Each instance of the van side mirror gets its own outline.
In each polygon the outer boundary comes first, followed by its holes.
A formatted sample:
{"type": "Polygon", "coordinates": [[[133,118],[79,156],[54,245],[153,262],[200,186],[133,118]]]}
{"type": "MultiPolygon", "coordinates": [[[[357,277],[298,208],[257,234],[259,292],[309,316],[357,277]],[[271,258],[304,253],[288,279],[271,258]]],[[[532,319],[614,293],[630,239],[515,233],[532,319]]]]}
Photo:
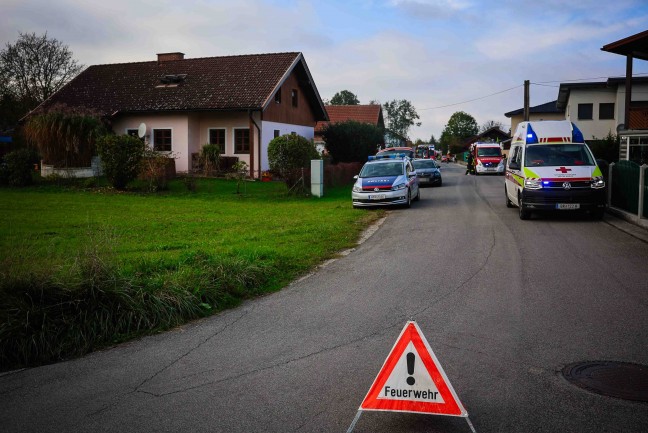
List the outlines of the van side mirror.
{"type": "Polygon", "coordinates": [[[509,168],[515,170],[520,170],[521,168],[519,163],[518,162],[510,161],[508,167],[509,168]]]}

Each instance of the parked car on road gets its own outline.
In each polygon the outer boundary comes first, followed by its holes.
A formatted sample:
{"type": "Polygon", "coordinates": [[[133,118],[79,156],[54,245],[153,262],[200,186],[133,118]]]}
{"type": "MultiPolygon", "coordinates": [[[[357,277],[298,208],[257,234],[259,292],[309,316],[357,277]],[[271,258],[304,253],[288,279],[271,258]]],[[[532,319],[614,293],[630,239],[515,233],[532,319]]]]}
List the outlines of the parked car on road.
{"type": "Polygon", "coordinates": [[[376,156],[385,155],[403,154],[411,159],[415,159],[415,150],[411,147],[388,147],[377,152],[376,156]]]}
{"type": "Polygon", "coordinates": [[[404,205],[409,208],[412,201],[420,200],[420,194],[417,176],[410,159],[403,154],[393,154],[391,155],[382,155],[370,156],[358,175],[354,177],[356,181],[352,189],[352,203],[354,207],[382,206],[387,205],[404,205]]]}
{"type": "Polygon", "coordinates": [[[440,168],[436,161],[429,159],[415,159],[412,163],[417,175],[419,186],[433,185],[442,186],[442,177],[440,168]]]}

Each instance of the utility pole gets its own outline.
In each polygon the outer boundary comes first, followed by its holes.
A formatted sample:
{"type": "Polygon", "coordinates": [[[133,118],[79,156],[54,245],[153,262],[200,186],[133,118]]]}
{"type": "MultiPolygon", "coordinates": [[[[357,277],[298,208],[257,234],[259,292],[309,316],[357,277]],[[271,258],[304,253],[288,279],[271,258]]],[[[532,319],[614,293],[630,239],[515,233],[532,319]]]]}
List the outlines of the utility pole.
{"type": "Polygon", "coordinates": [[[525,79],[524,84],[524,107],[523,116],[524,116],[523,120],[525,121],[529,121],[529,89],[530,81],[525,79]]]}

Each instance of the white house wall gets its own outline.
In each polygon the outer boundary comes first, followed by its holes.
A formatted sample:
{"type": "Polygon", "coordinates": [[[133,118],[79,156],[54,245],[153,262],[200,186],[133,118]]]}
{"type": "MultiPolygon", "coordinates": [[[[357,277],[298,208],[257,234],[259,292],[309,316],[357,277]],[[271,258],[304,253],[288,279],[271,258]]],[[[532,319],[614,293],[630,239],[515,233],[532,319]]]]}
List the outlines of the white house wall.
{"type": "MultiPolygon", "coordinates": [[[[611,132],[615,135],[618,125],[624,123],[625,109],[625,85],[619,85],[618,88],[571,89],[566,111],[566,118],[575,123],[583,133],[586,140],[596,137],[598,139],[603,139],[611,132]],[[583,103],[593,103],[593,120],[578,120],[578,105],[583,103]],[[614,119],[599,119],[599,103],[614,103],[614,119]]],[[[648,84],[633,85],[632,90],[632,101],[648,101],[648,84]]]]}
{"type": "MultiPolygon", "coordinates": [[[[191,169],[191,154],[199,153],[203,145],[209,142],[209,128],[220,128],[225,129],[225,152],[222,156],[234,156],[250,165],[250,153],[240,154],[235,153],[234,129],[246,129],[250,127],[248,112],[213,112],[211,113],[198,113],[175,115],[162,114],[147,116],[131,116],[118,119],[113,125],[113,129],[116,134],[126,134],[128,129],[137,129],[141,123],[145,123],[147,127],[147,143],[152,147],[152,129],[172,129],[172,153],[176,158],[175,163],[177,172],[186,172],[191,169]]],[[[256,128],[252,128],[253,142],[258,144],[258,133],[256,128]]],[[[258,162],[258,146],[254,144],[255,160],[255,167],[258,162]]],[[[261,124],[257,119],[257,124],[261,124]]]]}
{"type": "Polygon", "coordinates": [[[268,145],[275,135],[275,130],[279,130],[279,136],[294,133],[312,141],[314,137],[314,126],[304,126],[265,121],[261,123],[262,133],[262,141],[261,139],[262,147],[262,170],[269,170],[268,153],[268,145]]]}
{"type": "MultiPolygon", "coordinates": [[[[191,154],[200,152],[203,145],[209,142],[209,128],[225,128],[225,136],[226,148],[223,156],[234,156],[250,165],[250,154],[235,154],[234,130],[239,128],[246,129],[250,127],[250,120],[247,112],[213,112],[206,113],[179,114],[137,115],[119,118],[113,125],[114,132],[118,134],[125,134],[128,129],[137,129],[141,123],[145,123],[147,127],[147,143],[152,146],[152,129],[172,129],[172,153],[176,158],[175,163],[177,172],[187,172],[191,167],[191,154]]],[[[275,130],[279,130],[279,135],[295,133],[309,140],[314,139],[314,126],[305,126],[265,121],[259,121],[259,113],[253,113],[256,122],[261,128],[261,170],[269,170],[269,164],[267,154],[268,144],[274,137],[275,130]]],[[[253,135],[255,165],[254,169],[257,170],[259,158],[258,149],[258,130],[254,126],[251,131],[253,135]]]]}
{"type": "Polygon", "coordinates": [[[571,89],[566,112],[566,118],[576,124],[583,134],[585,140],[589,140],[593,138],[601,139],[607,136],[609,132],[616,133],[616,128],[615,119],[603,120],[599,119],[599,103],[615,103],[615,112],[617,108],[616,97],[616,89],[593,88],[595,89],[571,89]],[[592,119],[578,119],[578,104],[593,103],[593,108],[592,119]]]}
{"type": "Polygon", "coordinates": [[[141,123],[145,123],[147,127],[146,136],[146,143],[151,147],[153,137],[152,130],[157,129],[172,129],[172,149],[171,153],[176,157],[175,161],[176,171],[180,172],[186,171],[189,163],[189,154],[188,150],[189,138],[189,124],[187,115],[161,114],[155,115],[137,115],[119,118],[113,125],[113,130],[117,135],[126,134],[128,129],[137,129],[141,123]]]}

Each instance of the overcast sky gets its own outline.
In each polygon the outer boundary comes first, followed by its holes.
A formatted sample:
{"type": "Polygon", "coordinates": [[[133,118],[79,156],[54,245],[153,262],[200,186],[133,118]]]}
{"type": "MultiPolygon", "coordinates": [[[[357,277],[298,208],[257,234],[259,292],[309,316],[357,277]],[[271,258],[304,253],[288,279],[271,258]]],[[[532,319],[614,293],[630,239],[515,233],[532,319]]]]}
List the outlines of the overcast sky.
{"type": "MultiPolygon", "coordinates": [[[[531,106],[557,99],[558,84],[572,80],[601,81],[606,77],[625,75],[625,57],[600,51],[601,46],[648,29],[648,1],[644,0],[333,0],[170,0],[2,0],[0,19],[0,44],[13,43],[21,32],[45,33],[67,44],[78,61],[85,65],[155,60],[156,53],[181,51],[189,58],[227,55],[299,51],[303,53],[322,99],[329,99],[338,91],[347,89],[356,94],[363,104],[375,99],[383,103],[395,99],[406,99],[412,102],[421,117],[422,126],[410,129],[410,138],[428,140],[432,133],[438,139],[450,116],[456,111],[464,111],[474,116],[479,124],[494,120],[511,125],[503,113],[523,107],[523,80],[531,80],[531,106]]],[[[648,62],[635,60],[634,73],[648,75],[648,62]]]]}

